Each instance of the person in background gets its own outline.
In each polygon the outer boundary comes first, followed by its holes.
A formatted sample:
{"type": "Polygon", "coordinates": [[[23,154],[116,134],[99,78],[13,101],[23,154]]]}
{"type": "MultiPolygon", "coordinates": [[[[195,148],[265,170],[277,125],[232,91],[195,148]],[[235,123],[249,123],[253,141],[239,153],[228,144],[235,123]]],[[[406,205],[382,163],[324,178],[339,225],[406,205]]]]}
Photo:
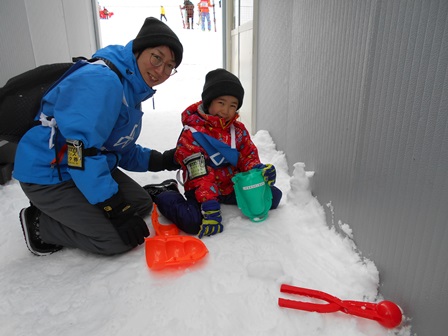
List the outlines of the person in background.
{"type": "Polygon", "coordinates": [[[92,56],[99,60],[93,63],[76,63],[79,67],[63,79],[43,97],[40,112],[41,124],[30,129],[20,140],[16,153],[14,174],[30,202],[30,206],[20,211],[20,220],[26,243],[30,251],[37,255],[47,255],[66,247],[78,248],[86,251],[107,255],[123,253],[143,243],[149,232],[143,217],[149,215],[152,208],[152,200],[144,189],[121,170],[141,172],[151,171],[176,170],[180,167],[174,160],[174,149],[163,152],[144,147],[136,143],[141,131],[143,114],[140,104],[155,94],[155,87],[163,83],[176,73],[183,56],[183,46],[174,32],[166,24],[150,16],[144,22],[136,37],[124,46],[112,45],[99,50],[92,56]]]}
{"type": "Polygon", "coordinates": [[[205,20],[207,20],[207,25],[208,31],[211,31],[211,21],[210,16],[209,7],[213,7],[215,6],[210,3],[210,0],[203,0],[198,3],[199,13],[200,11],[201,23],[201,27],[202,31],[205,31],[205,20]]]}
{"type": "Polygon", "coordinates": [[[164,21],[162,19],[164,18],[167,23],[167,21],[166,14],[164,6],[161,6],[160,13],[160,21],[164,21]]]}
{"type": "Polygon", "coordinates": [[[184,6],[183,6],[180,8],[186,10],[187,25],[187,29],[194,29],[194,5],[191,1],[187,0],[185,1],[184,2],[184,6]]]}
{"type": "Polygon", "coordinates": [[[220,203],[227,204],[237,204],[232,178],[235,174],[248,171],[255,168],[261,169],[265,180],[271,188],[273,197],[271,209],[276,209],[282,197],[282,192],[274,185],[276,178],[276,168],[271,164],[264,164],[260,162],[258,151],[251,139],[249,133],[244,124],[238,121],[238,111],[242,106],[244,95],[244,90],[238,78],[231,73],[223,69],[215,69],[206,75],[202,96],[202,100],[189,106],[182,114],[182,121],[184,128],[178,140],[175,155],[175,159],[182,165],[185,193],[185,198],[179,191],[177,187],[177,181],[173,179],[164,181],[160,184],[149,184],[144,187],[157,205],[160,213],[176,225],[183,231],[190,234],[197,234],[199,238],[216,234],[223,231],[220,203]]]}
{"type": "Polygon", "coordinates": [[[106,7],[103,7],[103,12],[106,20],[107,19],[109,18],[109,12],[106,7]]]}

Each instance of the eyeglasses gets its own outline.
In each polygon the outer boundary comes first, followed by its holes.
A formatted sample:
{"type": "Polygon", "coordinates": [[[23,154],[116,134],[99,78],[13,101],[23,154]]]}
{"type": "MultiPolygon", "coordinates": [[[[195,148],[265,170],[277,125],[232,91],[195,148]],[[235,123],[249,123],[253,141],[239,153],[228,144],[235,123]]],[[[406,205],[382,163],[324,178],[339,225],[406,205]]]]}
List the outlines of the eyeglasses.
{"type": "Polygon", "coordinates": [[[151,64],[156,67],[164,66],[163,69],[164,74],[168,76],[172,76],[177,73],[177,71],[172,64],[164,62],[161,56],[157,55],[158,54],[151,53],[150,60],[151,64]]]}

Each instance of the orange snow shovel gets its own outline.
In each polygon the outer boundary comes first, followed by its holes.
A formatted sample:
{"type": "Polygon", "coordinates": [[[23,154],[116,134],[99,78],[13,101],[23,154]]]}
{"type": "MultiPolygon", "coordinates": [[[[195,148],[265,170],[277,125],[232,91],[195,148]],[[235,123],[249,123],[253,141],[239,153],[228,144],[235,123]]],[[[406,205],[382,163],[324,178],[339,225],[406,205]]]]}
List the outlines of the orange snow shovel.
{"type": "Polygon", "coordinates": [[[179,235],[179,230],[176,225],[172,224],[164,225],[160,224],[158,217],[158,213],[156,204],[154,204],[153,210],[151,218],[156,233],[155,237],[145,239],[145,247],[146,259],[148,267],[153,270],[160,270],[166,267],[171,267],[188,266],[193,264],[204,257],[208,252],[208,250],[203,242],[199,239],[195,237],[179,235]]]}

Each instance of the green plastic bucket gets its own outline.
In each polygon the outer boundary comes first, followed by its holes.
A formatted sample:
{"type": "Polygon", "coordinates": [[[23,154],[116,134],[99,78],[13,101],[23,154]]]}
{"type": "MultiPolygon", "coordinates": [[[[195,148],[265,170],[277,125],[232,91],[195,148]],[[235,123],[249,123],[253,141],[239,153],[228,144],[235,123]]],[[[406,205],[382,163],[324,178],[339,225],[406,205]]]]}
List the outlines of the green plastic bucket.
{"type": "Polygon", "coordinates": [[[250,218],[251,221],[256,222],[264,221],[267,217],[272,204],[272,192],[270,187],[264,180],[261,169],[253,169],[249,171],[236,174],[232,179],[236,196],[238,206],[244,215],[250,218]]]}

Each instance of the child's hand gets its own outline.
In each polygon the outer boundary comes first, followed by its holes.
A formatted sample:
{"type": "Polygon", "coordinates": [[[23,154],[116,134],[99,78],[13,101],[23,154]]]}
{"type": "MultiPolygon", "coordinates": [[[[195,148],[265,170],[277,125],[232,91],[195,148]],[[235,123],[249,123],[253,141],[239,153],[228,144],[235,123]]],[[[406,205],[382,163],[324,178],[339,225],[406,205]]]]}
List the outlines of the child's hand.
{"type": "Polygon", "coordinates": [[[264,179],[269,186],[274,185],[276,180],[276,170],[274,165],[270,164],[260,164],[262,163],[255,165],[254,168],[260,169],[262,170],[262,174],[264,178],[264,179]]]}
{"type": "Polygon", "coordinates": [[[221,223],[222,220],[219,202],[215,200],[211,200],[203,203],[202,202],[201,209],[203,217],[202,222],[198,236],[200,239],[204,236],[209,236],[214,235],[223,231],[223,226],[221,223]]]}

